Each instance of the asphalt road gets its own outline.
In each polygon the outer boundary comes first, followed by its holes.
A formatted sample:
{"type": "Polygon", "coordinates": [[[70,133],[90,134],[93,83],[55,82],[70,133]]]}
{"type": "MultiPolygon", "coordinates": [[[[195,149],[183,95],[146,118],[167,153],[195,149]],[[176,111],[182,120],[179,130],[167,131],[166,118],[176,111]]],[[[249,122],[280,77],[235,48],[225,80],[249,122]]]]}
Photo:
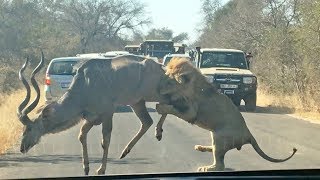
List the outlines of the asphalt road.
{"type": "MultiPolygon", "coordinates": [[[[108,174],[156,173],[171,172],[195,172],[198,166],[211,164],[212,159],[210,153],[202,153],[194,150],[194,144],[210,144],[210,136],[209,132],[187,123],[173,116],[169,116],[164,126],[164,131],[163,138],[159,143],[154,136],[154,128],[156,123],[160,117],[154,110],[154,103],[149,103],[150,112],[155,122],[144,137],[137,144],[127,157],[123,159],[119,159],[122,150],[134,134],[138,131],[140,124],[136,116],[131,112],[123,112],[114,114],[114,124],[110,147],[107,169],[108,174]]],[[[320,125],[297,119],[281,114],[276,114],[264,113],[263,109],[259,108],[257,113],[243,113],[248,126],[252,133],[256,138],[261,147],[267,154],[276,158],[283,158],[288,156],[292,151],[292,147],[296,147],[298,151],[294,157],[288,161],[283,163],[271,163],[261,158],[253,149],[250,145],[244,145],[241,151],[233,150],[227,153],[225,162],[227,170],[232,171],[247,170],[320,168],[320,125]]],[[[77,138],[80,126],[80,124],[66,131],[43,137],[41,143],[36,146],[25,155],[19,153],[19,142],[17,142],[17,146],[5,155],[0,156],[0,179],[17,178],[25,178],[75,176],[82,176],[83,172],[81,160],[81,146],[77,138]]],[[[102,150],[100,145],[101,139],[101,126],[96,126],[89,132],[88,139],[90,166],[90,174],[94,174],[96,169],[99,167],[102,154],[102,150]]]]}

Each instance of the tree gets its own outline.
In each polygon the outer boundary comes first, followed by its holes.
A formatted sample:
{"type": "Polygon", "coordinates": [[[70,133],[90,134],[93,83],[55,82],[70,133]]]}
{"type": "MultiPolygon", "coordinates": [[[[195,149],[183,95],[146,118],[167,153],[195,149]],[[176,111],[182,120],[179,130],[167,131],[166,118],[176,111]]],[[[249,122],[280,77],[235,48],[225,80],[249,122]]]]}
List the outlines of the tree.
{"type": "Polygon", "coordinates": [[[203,16],[204,16],[204,22],[205,24],[209,24],[214,20],[215,12],[221,8],[221,1],[219,0],[202,0],[202,4],[201,8],[203,16]]]}
{"type": "Polygon", "coordinates": [[[16,88],[20,86],[20,82],[15,80],[19,78],[18,77],[16,70],[20,68],[27,55],[30,57],[31,67],[33,67],[38,63],[40,47],[45,52],[46,64],[51,58],[66,56],[75,56],[77,53],[90,51],[97,52],[104,52],[110,49],[123,47],[127,40],[127,35],[130,31],[135,32],[139,31],[139,27],[149,23],[149,18],[145,15],[144,8],[145,6],[138,1],[124,0],[96,0],[92,1],[86,0],[56,0],[52,1],[40,0],[0,0],[0,61],[3,74],[0,78],[1,83],[7,82],[8,86],[4,86],[0,84],[0,91],[9,91],[12,87],[16,88]]]}
{"type": "Polygon", "coordinates": [[[67,27],[70,27],[70,31],[76,32],[80,39],[81,51],[83,54],[87,51],[89,44],[95,42],[97,37],[103,38],[105,40],[114,40],[121,36],[121,32],[129,30],[133,31],[136,28],[150,23],[149,18],[145,16],[144,5],[140,3],[127,0],[96,0],[92,1],[86,0],[80,1],[72,0],[68,3],[62,4],[63,10],[63,16],[62,16],[67,27]]]}
{"type": "Polygon", "coordinates": [[[152,28],[145,37],[145,39],[155,39],[164,40],[168,40],[172,39],[173,41],[178,43],[188,39],[188,34],[184,32],[177,35],[178,36],[173,36],[173,34],[174,34],[172,30],[167,28],[158,28],[160,29],[152,28]]]}

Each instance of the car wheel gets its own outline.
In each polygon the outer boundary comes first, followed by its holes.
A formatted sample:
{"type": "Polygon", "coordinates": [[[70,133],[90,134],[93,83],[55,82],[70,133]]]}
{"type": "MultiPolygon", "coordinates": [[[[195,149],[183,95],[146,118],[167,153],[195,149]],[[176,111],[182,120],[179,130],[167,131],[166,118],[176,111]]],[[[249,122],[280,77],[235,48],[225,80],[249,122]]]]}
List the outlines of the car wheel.
{"type": "Polygon", "coordinates": [[[246,111],[250,112],[254,112],[256,109],[256,98],[257,100],[256,94],[252,94],[252,95],[247,96],[245,100],[245,107],[246,111]]]}

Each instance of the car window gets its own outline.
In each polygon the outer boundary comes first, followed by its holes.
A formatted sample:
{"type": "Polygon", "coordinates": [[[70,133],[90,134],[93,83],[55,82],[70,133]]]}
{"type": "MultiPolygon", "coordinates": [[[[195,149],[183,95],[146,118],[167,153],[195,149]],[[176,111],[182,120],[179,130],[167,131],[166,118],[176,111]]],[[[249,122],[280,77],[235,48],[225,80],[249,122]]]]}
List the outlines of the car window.
{"type": "Polygon", "coordinates": [[[170,61],[172,58],[173,57],[166,57],[164,61],[164,65],[167,65],[170,61]]]}
{"type": "Polygon", "coordinates": [[[50,66],[48,73],[51,75],[71,75],[73,72],[73,66],[78,62],[76,61],[59,61],[57,62],[52,62],[52,64],[50,66]]]}

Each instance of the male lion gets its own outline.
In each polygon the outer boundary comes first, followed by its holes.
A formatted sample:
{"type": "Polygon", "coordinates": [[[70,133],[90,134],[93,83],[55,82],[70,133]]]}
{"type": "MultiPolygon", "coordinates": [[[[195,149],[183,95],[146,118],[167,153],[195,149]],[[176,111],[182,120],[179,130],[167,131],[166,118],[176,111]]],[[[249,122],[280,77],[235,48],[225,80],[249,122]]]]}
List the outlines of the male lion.
{"type": "MultiPolygon", "coordinates": [[[[196,145],[194,149],[204,152],[213,152],[213,161],[212,165],[200,167],[199,166],[198,171],[208,171],[225,170],[224,157],[227,151],[236,148],[240,150],[243,144],[251,144],[257,153],[263,158],[272,162],[283,162],[289,160],[295,153],[297,149],[293,148],[293,153],[288,157],[284,159],[278,159],[272,158],[265,154],[260,148],[255,139],[250,132],[245,122],[243,117],[238,109],[226,95],[219,93],[215,87],[206,80],[199,70],[192,66],[192,64],[187,60],[183,58],[174,58],[169,63],[167,67],[166,74],[169,78],[161,83],[160,88],[160,93],[169,96],[171,100],[169,104],[157,104],[156,108],[159,114],[172,114],[190,123],[194,124],[211,132],[212,144],[211,146],[196,145]]],[[[158,139],[161,139],[162,134],[162,125],[164,121],[163,117],[159,122],[156,128],[156,135],[158,139]]]]}

